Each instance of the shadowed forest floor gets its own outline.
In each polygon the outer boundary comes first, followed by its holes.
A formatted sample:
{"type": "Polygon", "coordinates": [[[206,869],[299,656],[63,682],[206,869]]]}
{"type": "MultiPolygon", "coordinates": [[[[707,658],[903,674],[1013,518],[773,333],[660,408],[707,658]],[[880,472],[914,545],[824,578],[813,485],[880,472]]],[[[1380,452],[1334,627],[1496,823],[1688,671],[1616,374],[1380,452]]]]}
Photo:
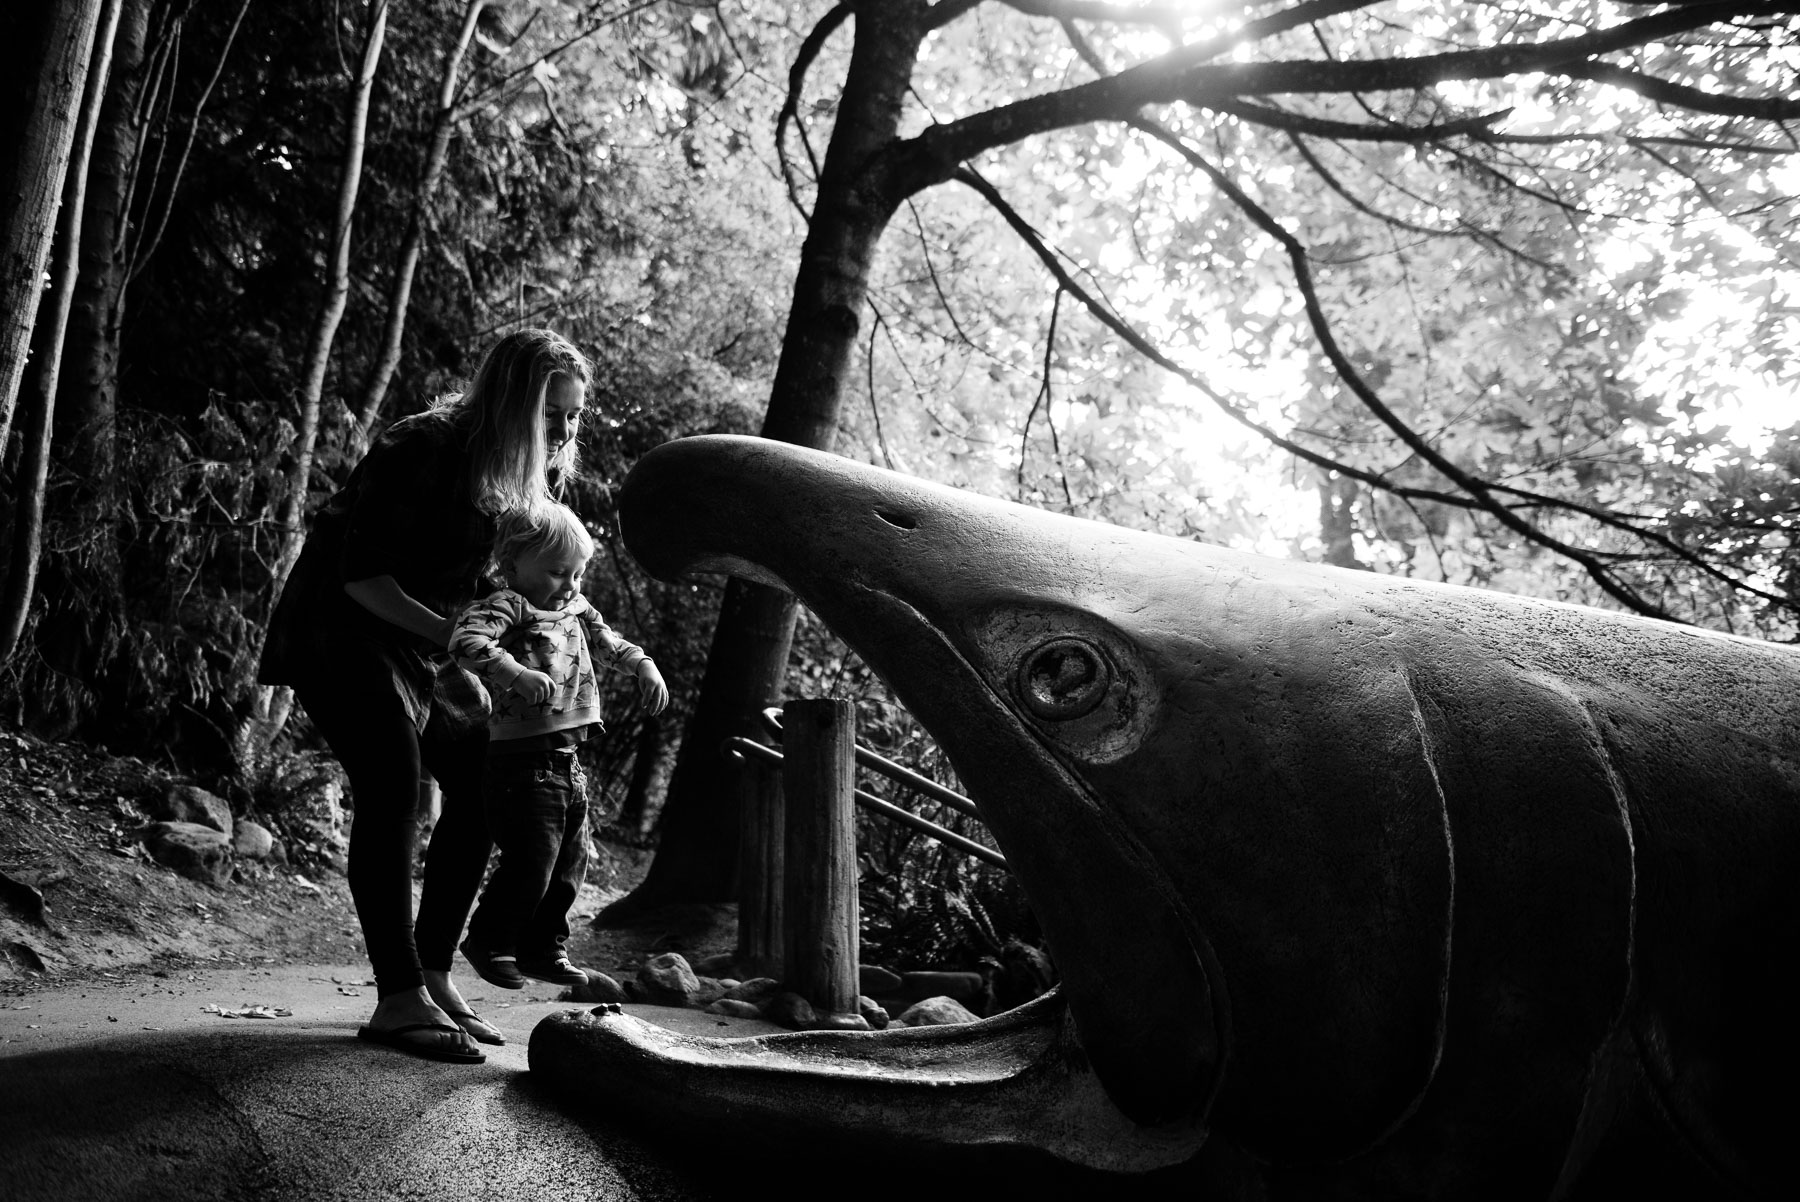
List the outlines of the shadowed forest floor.
{"type": "MultiPolygon", "coordinates": [[[[78,744],[45,742],[14,732],[0,731],[0,990],[58,983],[152,963],[226,965],[354,963],[364,958],[361,937],[345,879],[318,859],[296,855],[288,865],[239,860],[231,882],[217,888],[188,879],[150,859],[138,838],[147,802],[179,779],[138,759],[116,757],[78,744]]],[[[570,950],[575,962],[615,974],[661,951],[679,951],[693,958],[733,949],[736,914],[731,906],[682,909],[653,915],[625,930],[601,930],[590,925],[593,914],[632,887],[648,867],[650,852],[601,841],[576,911],[570,950]]]]}

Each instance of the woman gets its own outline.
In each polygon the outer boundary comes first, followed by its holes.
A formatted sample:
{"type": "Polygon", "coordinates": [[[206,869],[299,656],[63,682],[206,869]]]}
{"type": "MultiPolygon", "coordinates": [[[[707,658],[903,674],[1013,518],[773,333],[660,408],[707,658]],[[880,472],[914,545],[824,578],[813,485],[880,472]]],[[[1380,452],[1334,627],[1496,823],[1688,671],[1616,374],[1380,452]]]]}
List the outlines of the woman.
{"type": "Polygon", "coordinates": [[[452,662],[446,650],[457,610],[487,588],[484,579],[497,512],[552,497],[576,467],[576,434],[589,380],[588,362],[568,341],[548,330],[526,329],[505,336],[488,352],[468,390],[386,430],[317,517],[270,623],[259,678],[267,684],[289,684],[349,776],[354,811],[348,877],[380,998],[358,1037],[431,1059],[474,1064],[486,1060],[470,1040],[501,1044],[504,1037],[473,1013],[451,979],[452,957],[491,851],[479,799],[487,738],[487,697],[475,679],[452,662]],[[416,925],[413,916],[412,875],[417,839],[416,805],[421,771],[429,772],[442,788],[442,811],[430,843],[416,925]]]}

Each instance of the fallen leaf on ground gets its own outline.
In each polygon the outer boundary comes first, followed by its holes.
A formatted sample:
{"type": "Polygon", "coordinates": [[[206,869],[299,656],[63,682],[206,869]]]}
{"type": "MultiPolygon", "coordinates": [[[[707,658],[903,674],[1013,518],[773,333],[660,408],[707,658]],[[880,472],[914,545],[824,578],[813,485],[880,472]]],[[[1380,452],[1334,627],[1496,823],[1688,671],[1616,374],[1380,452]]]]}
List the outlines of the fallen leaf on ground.
{"type": "Polygon", "coordinates": [[[215,1014],[228,1018],[252,1018],[269,1019],[292,1016],[292,1009],[280,1008],[262,1005],[248,1006],[236,1009],[225,1009],[213,1004],[209,1004],[201,1008],[202,1012],[215,1014]]]}

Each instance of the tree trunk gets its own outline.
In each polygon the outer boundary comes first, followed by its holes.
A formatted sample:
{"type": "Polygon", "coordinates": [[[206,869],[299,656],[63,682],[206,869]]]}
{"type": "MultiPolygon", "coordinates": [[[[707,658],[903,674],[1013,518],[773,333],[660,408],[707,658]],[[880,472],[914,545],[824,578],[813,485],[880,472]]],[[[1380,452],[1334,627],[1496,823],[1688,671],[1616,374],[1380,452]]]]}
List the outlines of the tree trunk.
{"type": "MultiPolygon", "coordinates": [[[[306,354],[293,461],[286,478],[287,491],[281,512],[277,550],[267,595],[271,609],[304,544],[306,504],[309,496],[313,456],[321,420],[324,386],[336,330],[348,304],[350,236],[360,182],[369,102],[385,36],[389,0],[373,0],[363,52],[346,114],[345,141],[324,294],[306,354]]],[[[292,712],[293,696],[289,686],[253,685],[230,740],[235,772],[241,777],[254,774],[292,712]]]]}
{"type": "Polygon", "coordinates": [[[298,556],[305,539],[305,515],[313,456],[320,425],[323,391],[336,331],[347,305],[349,290],[350,235],[360,181],[369,102],[385,36],[389,0],[374,0],[369,11],[369,23],[359,69],[346,115],[345,144],[324,294],[306,354],[293,461],[288,473],[287,490],[280,521],[280,536],[270,593],[276,596],[298,556]]]}
{"type": "Polygon", "coordinates": [[[80,244],[80,266],[64,341],[53,428],[53,454],[59,483],[51,501],[57,512],[87,530],[88,552],[81,571],[88,584],[116,594],[120,586],[115,491],[115,442],[120,344],[128,269],[128,207],[141,159],[145,117],[139,106],[145,83],[145,57],[152,0],[122,0],[113,46],[112,67],[90,158],[80,244]]]}
{"type": "MultiPolygon", "coordinates": [[[[781,355],[762,436],[829,451],[835,439],[840,405],[866,299],[869,272],[882,232],[900,200],[879,170],[881,151],[893,144],[925,27],[926,5],[919,0],[857,8],[854,47],[836,121],[822,167],[814,212],[802,254],[781,355]]],[[[727,586],[695,711],[685,730],[662,819],[658,853],[640,887],[604,912],[606,924],[625,924],[647,908],[672,903],[730,901],[738,846],[738,798],[733,769],[719,751],[726,737],[758,737],[760,712],[779,695],[791,643],[796,606],[793,597],[770,587],[733,580],[727,586]]]]}
{"type": "Polygon", "coordinates": [[[8,573],[0,600],[0,665],[10,660],[23,633],[36,584],[60,354],[78,271],[88,164],[110,66],[112,43],[119,16],[120,0],[102,0],[103,10],[89,51],[83,102],[68,159],[63,190],[59,241],[51,290],[51,307],[39,322],[35,342],[40,356],[28,417],[22,428],[22,449],[17,477],[8,573]]]}
{"type": "Polygon", "coordinates": [[[8,142],[14,153],[0,201],[0,447],[6,446],[43,289],[42,281],[54,234],[56,208],[63,191],[80,107],[103,0],[53,0],[37,6],[43,16],[12,14],[5,25],[11,35],[38,29],[36,73],[12,93],[24,119],[8,142]]]}
{"type": "Polygon", "coordinates": [[[427,215],[443,173],[456,117],[456,86],[461,64],[481,13],[489,0],[467,0],[462,28],[456,43],[446,55],[432,135],[393,280],[381,348],[375,367],[356,412],[358,439],[368,441],[400,357],[411,287],[422,248],[427,215]]]}

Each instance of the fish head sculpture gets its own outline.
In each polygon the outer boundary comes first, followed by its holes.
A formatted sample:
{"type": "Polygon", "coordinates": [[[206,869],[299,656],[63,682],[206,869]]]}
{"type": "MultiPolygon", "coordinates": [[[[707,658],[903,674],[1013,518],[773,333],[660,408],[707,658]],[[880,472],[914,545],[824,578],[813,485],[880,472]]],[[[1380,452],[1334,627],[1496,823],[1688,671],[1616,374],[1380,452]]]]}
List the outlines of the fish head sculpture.
{"type": "MultiPolygon", "coordinates": [[[[1709,919],[1663,896],[1645,908],[1642,841],[1648,826],[1694,840],[1665,857],[1724,873],[1729,850],[1760,839],[1730,910],[1793,904],[1774,867],[1796,851],[1800,658],[1785,648],[1575,607],[1260,557],[1038,511],[767,440],[710,436],[671,443],[644,456],[627,481],[620,510],[628,548],[657,577],[721,570],[792,591],[865,658],[941,744],[1031,902],[1061,972],[1060,996],[955,1033],[817,1033],[680,1049],[610,1021],[568,1016],[533,1034],[533,1070],[624,1054],[682,1106],[708,1096],[771,1121],[805,1110],[823,1130],[888,1129],[914,1140],[1018,1142],[1108,1170],[1156,1168],[1221,1143],[1270,1180],[1376,1195],[1547,1197],[1583,1173],[1642,1095],[1715,1087],[1684,1075],[1681,1047],[1718,1052],[1709,989],[1683,988],[1664,960],[1707,971],[1709,919]],[[971,1071],[968,1108],[904,1117],[936,1064],[971,1071]],[[1647,1006],[1644,985],[1672,972],[1666,999],[1647,1006]],[[1644,954],[1645,917],[1665,927],[1654,956],[1644,954]],[[1721,812],[1740,824],[1727,836],[1706,827],[1721,812]]],[[[1709,1157],[1749,1182],[1766,1176],[1760,1137],[1717,1131],[1713,1102],[1675,1103],[1709,1157]]]]}

